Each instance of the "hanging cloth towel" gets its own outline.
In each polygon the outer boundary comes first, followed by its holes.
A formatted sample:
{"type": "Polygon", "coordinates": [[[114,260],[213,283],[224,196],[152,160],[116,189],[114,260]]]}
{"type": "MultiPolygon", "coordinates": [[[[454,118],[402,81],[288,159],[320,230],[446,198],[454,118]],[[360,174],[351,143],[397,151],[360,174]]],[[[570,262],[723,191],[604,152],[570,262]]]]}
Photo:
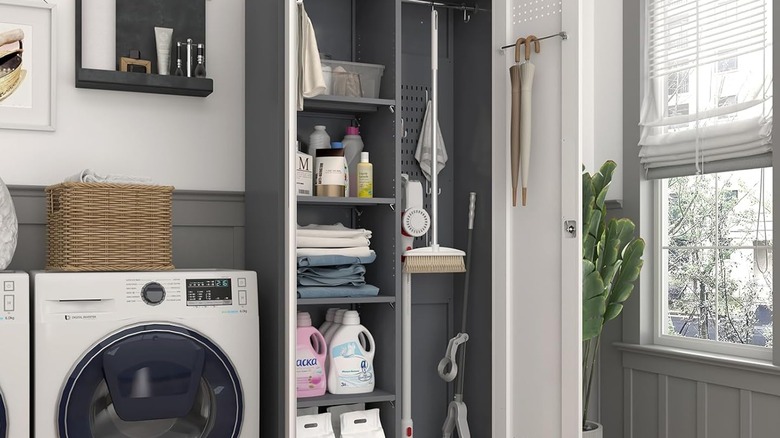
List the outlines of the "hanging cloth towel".
{"type": "Polygon", "coordinates": [[[298,58],[298,111],[303,110],[304,98],[308,98],[323,94],[326,90],[326,85],[324,80],[318,47],[314,30],[312,23],[305,10],[302,2],[298,4],[299,11],[298,58]]]}
{"type": "MultiPolygon", "coordinates": [[[[422,128],[415,154],[415,157],[419,164],[423,173],[428,180],[431,180],[433,131],[431,116],[431,102],[428,101],[426,107],[422,128]]],[[[437,122],[436,130],[437,140],[437,174],[444,168],[448,158],[440,127],[437,122]]]]}

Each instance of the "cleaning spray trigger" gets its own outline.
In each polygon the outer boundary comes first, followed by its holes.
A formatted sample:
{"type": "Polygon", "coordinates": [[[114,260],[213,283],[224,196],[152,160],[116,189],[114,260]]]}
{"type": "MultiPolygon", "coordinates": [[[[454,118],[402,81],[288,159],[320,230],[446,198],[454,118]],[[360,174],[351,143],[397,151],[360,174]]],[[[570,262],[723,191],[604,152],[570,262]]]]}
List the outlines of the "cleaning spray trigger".
{"type": "Polygon", "coordinates": [[[456,360],[457,351],[460,345],[468,341],[469,337],[468,333],[458,333],[456,336],[450,339],[444,358],[438,363],[438,372],[440,376],[444,381],[449,382],[453,381],[457,375],[458,368],[456,360]],[[448,369],[449,367],[449,371],[445,371],[448,369]]]}

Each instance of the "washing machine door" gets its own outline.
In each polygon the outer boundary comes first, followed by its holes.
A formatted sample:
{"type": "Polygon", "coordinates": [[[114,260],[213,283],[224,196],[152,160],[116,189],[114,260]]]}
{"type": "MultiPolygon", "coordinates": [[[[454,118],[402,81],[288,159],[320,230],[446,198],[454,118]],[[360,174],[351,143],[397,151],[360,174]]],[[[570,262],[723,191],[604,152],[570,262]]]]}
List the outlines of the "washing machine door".
{"type": "Polygon", "coordinates": [[[5,404],[5,400],[1,391],[0,392],[0,437],[5,438],[8,434],[8,421],[7,408],[5,404]]]}
{"type": "Polygon", "coordinates": [[[58,420],[60,437],[75,438],[238,438],[243,415],[243,396],[238,376],[227,356],[211,341],[204,336],[184,327],[162,324],[131,327],[109,337],[90,350],[75,367],[67,380],[60,399],[58,420]]]}

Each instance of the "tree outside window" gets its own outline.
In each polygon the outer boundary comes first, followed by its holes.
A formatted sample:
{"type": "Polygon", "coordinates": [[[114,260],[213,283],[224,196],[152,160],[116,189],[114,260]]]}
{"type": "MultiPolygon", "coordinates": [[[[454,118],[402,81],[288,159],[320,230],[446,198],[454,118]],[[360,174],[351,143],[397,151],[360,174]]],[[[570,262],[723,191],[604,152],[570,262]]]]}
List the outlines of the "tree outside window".
{"type": "Polygon", "coordinates": [[[664,240],[662,247],[664,265],[663,282],[666,286],[665,334],[724,342],[772,347],[772,244],[770,239],[772,227],[771,205],[772,169],[766,169],[762,179],[761,168],[747,171],[732,172],[667,179],[662,182],[665,199],[665,209],[662,233],[664,240]]]}

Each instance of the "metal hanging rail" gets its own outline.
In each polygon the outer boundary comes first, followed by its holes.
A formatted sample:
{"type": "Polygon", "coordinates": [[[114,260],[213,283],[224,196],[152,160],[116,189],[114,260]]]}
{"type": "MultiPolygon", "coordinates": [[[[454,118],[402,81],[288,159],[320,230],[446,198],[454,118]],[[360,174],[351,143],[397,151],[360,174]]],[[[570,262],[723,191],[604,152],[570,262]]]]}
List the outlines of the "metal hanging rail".
{"type": "MultiPolygon", "coordinates": [[[[567,32],[563,31],[558,33],[539,38],[536,39],[539,41],[555,37],[559,37],[563,40],[567,40],[568,36],[567,32]]],[[[501,47],[502,50],[505,49],[511,48],[515,46],[515,44],[514,43],[501,47]]]]}
{"type": "Polygon", "coordinates": [[[480,12],[489,12],[489,9],[480,8],[477,3],[475,6],[468,6],[464,3],[459,4],[455,3],[437,1],[415,0],[402,0],[403,3],[417,4],[438,7],[458,10],[475,13],[480,12]]]}

